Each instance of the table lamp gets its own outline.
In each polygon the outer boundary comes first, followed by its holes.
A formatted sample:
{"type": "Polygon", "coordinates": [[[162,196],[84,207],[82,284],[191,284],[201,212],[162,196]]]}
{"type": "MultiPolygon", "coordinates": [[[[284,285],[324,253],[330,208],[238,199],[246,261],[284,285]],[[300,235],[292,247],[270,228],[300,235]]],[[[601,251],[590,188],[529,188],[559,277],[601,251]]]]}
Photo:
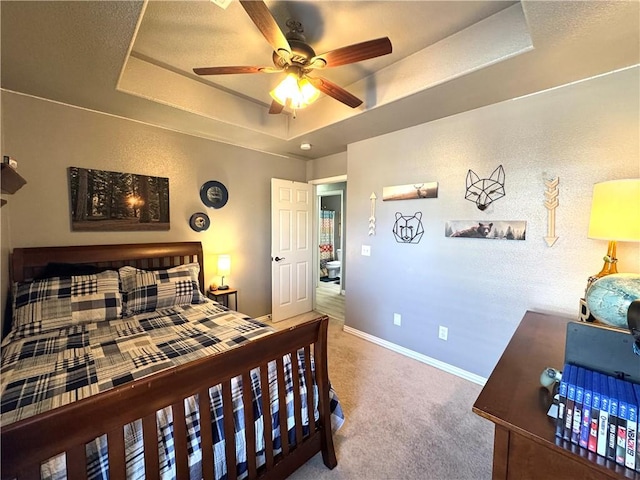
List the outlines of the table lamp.
{"type": "Polygon", "coordinates": [[[621,241],[640,241],[640,179],[625,179],[598,183],[594,185],[588,235],[592,239],[608,240],[608,249],[604,259],[604,264],[601,271],[589,279],[589,284],[604,276],[617,273],[616,242],[621,241]]]}
{"type": "Polygon", "coordinates": [[[218,286],[217,290],[225,290],[229,289],[229,286],[224,284],[224,277],[230,275],[230,255],[218,255],[217,269],[218,275],[222,276],[221,277],[221,285],[218,286]]]}

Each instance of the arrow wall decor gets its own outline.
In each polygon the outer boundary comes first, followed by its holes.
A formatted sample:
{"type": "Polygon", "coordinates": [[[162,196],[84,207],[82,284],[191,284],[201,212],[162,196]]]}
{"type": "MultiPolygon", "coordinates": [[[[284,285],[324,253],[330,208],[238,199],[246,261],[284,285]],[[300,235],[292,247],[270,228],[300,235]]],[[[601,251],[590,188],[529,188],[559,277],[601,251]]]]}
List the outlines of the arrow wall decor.
{"type": "Polygon", "coordinates": [[[548,211],[547,234],[544,239],[548,246],[549,247],[553,246],[558,238],[555,233],[555,211],[559,204],[558,199],[558,193],[559,176],[551,180],[545,180],[546,189],[544,194],[545,196],[545,200],[544,205],[548,211]]]}
{"type": "Polygon", "coordinates": [[[375,202],[377,198],[377,197],[373,191],[370,197],[371,205],[371,210],[369,220],[369,224],[368,235],[371,236],[375,235],[375,202]]]}

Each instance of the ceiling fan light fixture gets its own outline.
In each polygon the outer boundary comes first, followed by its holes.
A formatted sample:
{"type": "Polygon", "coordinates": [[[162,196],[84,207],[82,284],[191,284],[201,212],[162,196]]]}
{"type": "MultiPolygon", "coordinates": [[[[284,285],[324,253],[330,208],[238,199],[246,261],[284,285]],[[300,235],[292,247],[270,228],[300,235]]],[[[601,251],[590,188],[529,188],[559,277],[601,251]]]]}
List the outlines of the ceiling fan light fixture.
{"type": "Polygon", "coordinates": [[[295,110],[304,108],[318,99],[320,91],[313,86],[306,78],[300,78],[297,73],[289,73],[281,83],[274,89],[270,93],[272,98],[282,105],[287,106],[295,110]]]}
{"type": "MultiPolygon", "coordinates": [[[[294,119],[296,110],[304,108],[318,99],[321,92],[349,107],[356,108],[362,105],[363,101],[335,83],[320,77],[306,77],[313,70],[346,65],[374,58],[392,53],[392,44],[388,37],[383,37],[342,47],[317,55],[314,50],[306,41],[301,22],[291,19],[286,23],[290,30],[286,35],[281,29],[264,0],[241,0],[239,2],[271,48],[274,67],[256,66],[218,66],[193,68],[194,73],[198,75],[211,75],[273,73],[286,71],[288,75],[270,94],[273,99],[269,108],[269,114],[280,114],[285,108],[292,109],[294,119]]],[[[219,4],[231,0],[210,0],[219,4]]]]}

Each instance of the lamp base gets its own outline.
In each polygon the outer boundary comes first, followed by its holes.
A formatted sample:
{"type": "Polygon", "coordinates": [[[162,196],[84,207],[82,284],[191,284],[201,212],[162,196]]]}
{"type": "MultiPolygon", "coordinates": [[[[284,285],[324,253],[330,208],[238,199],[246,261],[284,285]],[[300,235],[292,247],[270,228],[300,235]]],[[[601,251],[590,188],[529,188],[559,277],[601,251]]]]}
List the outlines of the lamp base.
{"type": "Polygon", "coordinates": [[[599,279],[593,283],[586,294],[586,300],[587,306],[592,315],[599,321],[605,324],[622,329],[627,329],[627,313],[631,302],[640,298],[640,274],[627,273],[608,275],[599,279]]]}
{"type": "Polygon", "coordinates": [[[604,264],[600,272],[588,278],[587,291],[590,285],[598,279],[608,275],[618,273],[617,269],[616,246],[616,240],[611,240],[613,241],[609,241],[607,253],[603,258],[604,264]]]}
{"type": "Polygon", "coordinates": [[[221,285],[217,287],[217,290],[228,290],[230,287],[227,285],[221,285]]]}
{"type": "Polygon", "coordinates": [[[612,274],[618,273],[617,268],[616,247],[617,245],[615,240],[610,240],[608,246],[607,254],[603,257],[604,263],[602,270],[597,274],[595,276],[596,278],[600,278],[607,275],[612,274]]]}

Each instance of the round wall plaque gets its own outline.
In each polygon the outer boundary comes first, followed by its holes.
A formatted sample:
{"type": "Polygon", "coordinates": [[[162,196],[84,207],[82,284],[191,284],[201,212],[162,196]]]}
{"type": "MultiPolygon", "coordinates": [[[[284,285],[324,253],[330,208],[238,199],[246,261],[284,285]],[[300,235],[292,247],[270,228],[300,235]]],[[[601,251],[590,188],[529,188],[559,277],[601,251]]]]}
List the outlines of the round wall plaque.
{"type": "Polygon", "coordinates": [[[228,202],[228,192],[226,187],[221,183],[217,181],[208,181],[201,186],[200,195],[202,201],[206,206],[218,209],[223,207],[228,202]]]}
{"type": "Polygon", "coordinates": [[[210,219],[205,213],[199,212],[195,213],[190,217],[189,224],[192,229],[197,232],[200,232],[208,229],[210,225],[210,219]]]}

